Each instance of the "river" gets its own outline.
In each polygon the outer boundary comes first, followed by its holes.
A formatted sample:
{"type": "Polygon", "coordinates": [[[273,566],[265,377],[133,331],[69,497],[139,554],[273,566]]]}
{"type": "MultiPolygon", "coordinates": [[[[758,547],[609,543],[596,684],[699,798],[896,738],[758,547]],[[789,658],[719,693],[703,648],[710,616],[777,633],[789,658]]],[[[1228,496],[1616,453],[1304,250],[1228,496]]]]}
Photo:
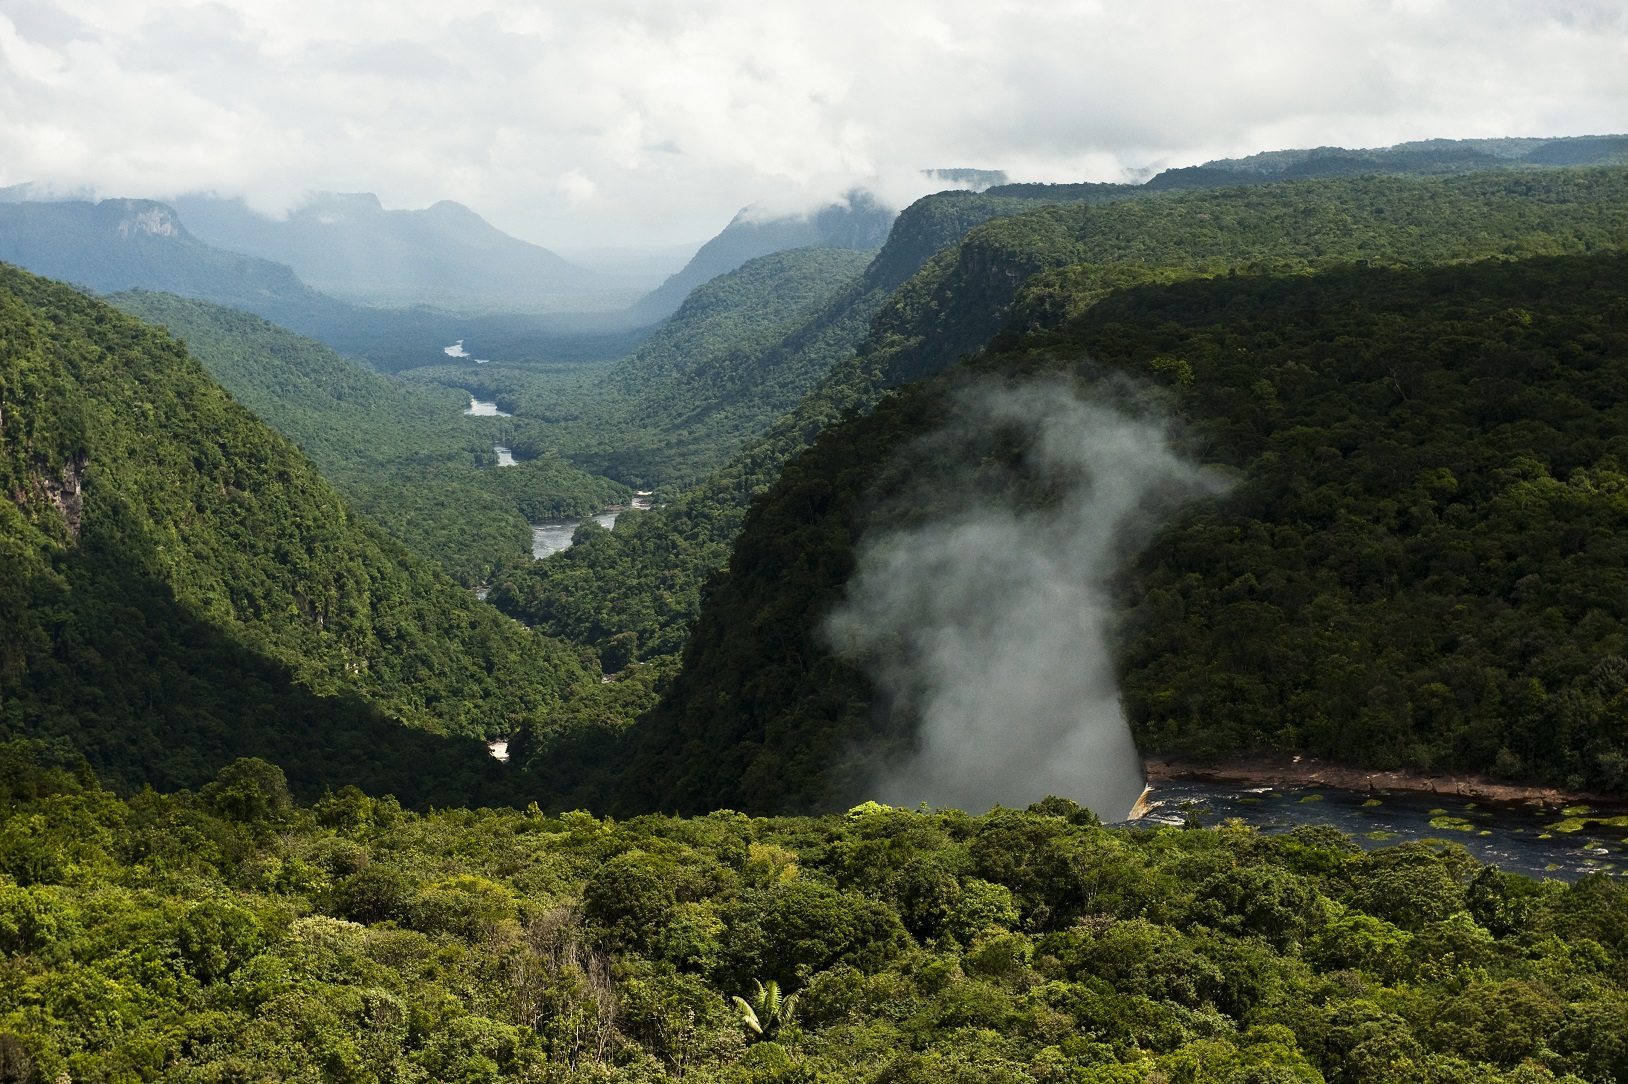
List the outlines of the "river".
{"type": "MultiPolygon", "coordinates": [[[[570,548],[575,530],[582,524],[583,519],[567,519],[532,525],[532,550],[534,558],[538,560],[570,548]]],[[[595,522],[608,529],[612,528],[620,515],[627,511],[646,511],[652,507],[651,494],[646,491],[638,491],[627,508],[608,510],[592,517],[595,522]]]]}
{"type": "Polygon", "coordinates": [[[501,467],[512,467],[518,465],[511,449],[500,445],[494,445],[494,452],[496,456],[496,466],[501,467]]]}
{"type": "MultiPolygon", "coordinates": [[[[583,521],[579,519],[569,519],[532,525],[532,552],[535,559],[540,559],[569,548],[576,529],[583,521]]],[[[620,512],[610,511],[591,517],[595,522],[608,529],[613,526],[620,512]]]]}
{"type": "Polygon", "coordinates": [[[470,399],[470,406],[463,412],[466,416],[489,417],[512,417],[510,413],[500,410],[495,401],[481,401],[471,394],[470,399]]]}
{"type": "Polygon", "coordinates": [[[1476,802],[1441,794],[1391,792],[1361,793],[1317,786],[1274,787],[1230,786],[1215,781],[1158,781],[1149,796],[1150,809],[1136,824],[1179,825],[1192,821],[1212,827],[1234,817],[1270,835],[1309,824],[1331,824],[1367,849],[1415,839],[1439,839],[1461,844],[1482,862],[1495,864],[1506,871],[1570,881],[1593,872],[1621,875],[1628,864],[1628,809],[1544,808],[1512,803],[1476,802]]]}

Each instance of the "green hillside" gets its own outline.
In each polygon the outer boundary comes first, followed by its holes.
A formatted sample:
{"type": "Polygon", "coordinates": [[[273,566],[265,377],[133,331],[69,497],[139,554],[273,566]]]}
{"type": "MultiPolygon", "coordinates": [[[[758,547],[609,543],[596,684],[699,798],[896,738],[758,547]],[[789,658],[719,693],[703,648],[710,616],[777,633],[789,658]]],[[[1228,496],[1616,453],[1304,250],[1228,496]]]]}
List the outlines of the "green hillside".
{"type": "Polygon", "coordinates": [[[856,189],[843,200],[803,215],[766,216],[749,207],[737,214],[720,233],[703,244],[685,266],[636,303],[631,310],[647,321],[658,321],[677,311],[696,290],[753,260],[779,252],[802,248],[843,249],[873,252],[886,241],[896,211],[879,203],[871,194],[856,189]]]}
{"type": "MultiPolygon", "coordinates": [[[[1317,275],[1241,275],[1119,291],[1056,328],[1019,336],[960,370],[885,399],[875,412],[829,429],[753,509],[685,654],[683,670],[658,709],[629,732],[629,761],[613,760],[607,777],[625,804],[666,808],[796,809],[840,800],[865,778],[854,751],[909,748],[914,717],[880,709],[865,676],[831,654],[820,628],[854,569],[854,543],[907,493],[914,522],[956,506],[953,490],[924,506],[910,480],[938,460],[914,462],[914,442],[954,416],[953,389],[974,374],[1007,382],[1065,375],[1089,396],[1115,373],[1157,388],[1193,455],[1236,473],[1236,486],[1157,535],[1120,578],[1115,657],[1127,714],[1143,751],[1211,755],[1269,749],[1315,753],[1362,766],[1465,770],[1621,793],[1628,789],[1625,557],[1628,515],[1621,465],[1628,450],[1628,260],[1619,252],[1418,270],[1336,269],[1317,275]]],[[[965,446],[966,471],[1009,457],[1015,486],[1057,499],[1045,478],[1024,482],[1022,446],[965,446]]]]}
{"type": "Polygon", "coordinates": [[[708,482],[675,500],[666,514],[639,521],[637,533],[616,532],[564,560],[503,579],[494,598],[509,611],[568,638],[605,645],[612,636],[634,632],[641,656],[676,651],[696,613],[700,585],[723,564],[747,504],[773,482],[780,467],[824,428],[852,411],[869,409],[885,389],[941,370],[986,344],[1008,320],[1014,331],[1049,326],[1122,285],[1251,270],[1311,270],[1357,261],[1412,265],[1504,255],[1591,251],[1628,241],[1628,175],[1619,169],[1504,172],[1440,178],[1382,177],[1307,181],[1128,199],[1120,186],[1057,186],[1085,201],[1037,205],[1011,197],[959,194],[922,201],[920,216],[906,212],[895,227],[898,251],[890,241],[862,281],[875,287],[859,296],[848,314],[875,313],[852,354],[843,353],[804,400],[708,482]],[[919,238],[969,230],[903,281],[896,276],[932,247],[919,238]]]}
{"type": "Polygon", "coordinates": [[[297,445],[350,502],[419,555],[434,561],[466,586],[484,582],[496,566],[530,555],[530,523],[591,514],[628,499],[627,487],[582,472],[551,452],[538,426],[523,419],[465,417],[468,397],[464,392],[387,377],[339,356],[319,344],[241,312],[170,295],[134,291],[112,299],[124,311],[169,329],[232,395],[297,445]],[[523,458],[514,467],[496,468],[493,446],[515,448],[523,458]]]}
{"type": "Polygon", "coordinates": [[[575,656],[492,612],[353,513],[303,456],[225,393],[174,339],[86,296],[14,269],[0,268],[0,335],[6,344],[0,388],[0,539],[7,556],[0,564],[0,727],[6,734],[65,738],[120,784],[195,785],[237,755],[263,754],[283,764],[300,787],[363,781],[409,797],[463,790],[486,769],[476,737],[505,733],[557,701],[586,676],[575,656]]]}
{"type": "Polygon", "coordinates": [[[1554,138],[1431,139],[1404,143],[1385,148],[1353,149],[1330,147],[1270,151],[1241,158],[1217,160],[1198,166],[1166,170],[1148,181],[1149,188],[1172,189],[1317,177],[1383,174],[1432,175],[1501,169],[1519,170],[1553,166],[1628,165],[1628,135],[1604,135],[1554,138]]]}

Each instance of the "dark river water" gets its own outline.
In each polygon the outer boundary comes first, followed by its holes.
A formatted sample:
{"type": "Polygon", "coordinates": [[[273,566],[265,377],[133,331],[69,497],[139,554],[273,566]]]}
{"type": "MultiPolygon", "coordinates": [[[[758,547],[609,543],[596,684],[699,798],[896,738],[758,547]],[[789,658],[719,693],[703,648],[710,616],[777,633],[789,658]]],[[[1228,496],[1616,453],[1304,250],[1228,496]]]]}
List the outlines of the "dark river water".
{"type": "Polygon", "coordinates": [[[1222,782],[1158,782],[1150,797],[1153,806],[1139,823],[1180,825],[1193,820],[1210,827],[1235,817],[1266,833],[1283,833],[1305,824],[1331,824],[1368,849],[1423,838],[1459,843],[1480,860],[1511,872],[1570,881],[1592,872],[1620,875],[1628,868],[1628,809],[1578,806],[1541,809],[1524,805],[1476,802],[1445,795],[1407,793],[1365,794],[1319,787],[1230,787],[1222,782]]]}

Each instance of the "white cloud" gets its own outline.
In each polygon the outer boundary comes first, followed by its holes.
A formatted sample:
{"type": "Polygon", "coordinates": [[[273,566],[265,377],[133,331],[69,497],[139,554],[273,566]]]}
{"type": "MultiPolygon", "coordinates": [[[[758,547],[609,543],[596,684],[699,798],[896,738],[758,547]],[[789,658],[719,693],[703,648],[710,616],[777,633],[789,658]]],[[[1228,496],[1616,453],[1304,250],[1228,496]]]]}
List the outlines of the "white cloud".
{"type": "Polygon", "coordinates": [[[1036,179],[1115,179],[1128,170],[1294,145],[1378,145],[1416,138],[1621,131],[1628,127],[1628,16],[1614,0],[1294,0],[1173,0],[1158,4],[1041,0],[766,0],[749,6],[718,0],[563,0],[544,10],[526,0],[280,0],[215,0],[0,0],[0,185],[34,180],[70,189],[91,184],[105,194],[167,194],[202,189],[245,194],[261,207],[290,203],[307,189],[376,190],[389,207],[461,199],[511,231],[545,243],[664,242],[710,235],[746,202],[820,199],[867,180],[907,193],[920,167],[981,165],[1036,179]]]}

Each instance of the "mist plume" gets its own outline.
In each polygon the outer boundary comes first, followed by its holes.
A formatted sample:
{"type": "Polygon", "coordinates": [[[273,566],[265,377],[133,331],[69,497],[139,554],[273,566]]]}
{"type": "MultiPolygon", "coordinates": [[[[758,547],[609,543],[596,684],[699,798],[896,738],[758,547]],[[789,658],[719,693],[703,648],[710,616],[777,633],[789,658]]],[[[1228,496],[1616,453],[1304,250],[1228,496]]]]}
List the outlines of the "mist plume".
{"type": "Polygon", "coordinates": [[[928,804],[982,812],[995,805],[1021,806],[1050,794],[1073,798],[1108,820],[1124,819],[1143,788],[1141,766],[1120,705],[1111,642],[1114,609],[1111,580],[1152,531],[1184,502],[1223,489],[1218,473],[1192,465],[1174,449],[1167,426],[1135,405],[1133,391],[1099,388],[1092,401],[1062,381],[1039,381],[1016,387],[977,385],[957,397],[948,423],[911,451],[927,466],[914,489],[919,507],[931,509],[903,526],[872,533],[862,540],[846,599],[826,622],[825,632],[835,651],[867,670],[889,710],[920,721],[916,746],[904,759],[880,767],[871,790],[876,798],[898,805],[928,804]]]}

